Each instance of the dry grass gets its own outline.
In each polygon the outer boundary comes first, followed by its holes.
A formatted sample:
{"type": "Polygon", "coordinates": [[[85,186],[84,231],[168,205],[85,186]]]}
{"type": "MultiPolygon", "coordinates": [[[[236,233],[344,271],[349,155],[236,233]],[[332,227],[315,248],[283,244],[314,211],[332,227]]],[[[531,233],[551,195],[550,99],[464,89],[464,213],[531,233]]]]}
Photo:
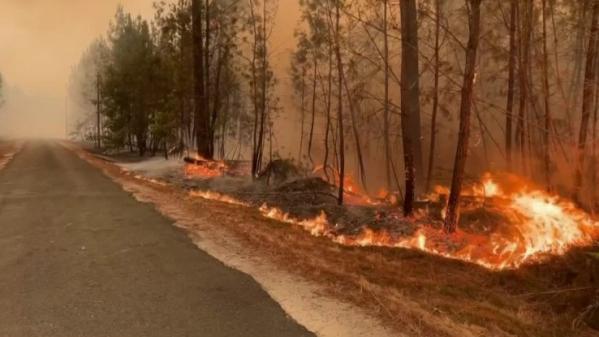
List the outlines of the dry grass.
{"type": "Polygon", "coordinates": [[[222,227],[245,242],[255,253],[266,257],[281,268],[324,285],[328,294],[361,306],[380,318],[391,327],[411,336],[497,336],[574,337],[599,336],[599,332],[591,329],[584,324],[576,329],[572,329],[573,322],[591,303],[595,293],[599,288],[599,261],[587,254],[584,250],[573,252],[564,257],[554,258],[541,265],[525,267],[515,271],[493,272],[477,266],[403,249],[346,247],[335,244],[326,239],[313,237],[299,228],[263,218],[257,210],[189,197],[186,192],[170,186],[157,185],[125,175],[118,167],[77,150],[89,161],[101,168],[110,176],[145,185],[160,194],[168,196],[168,202],[176,202],[186,212],[195,218],[222,227]]]}

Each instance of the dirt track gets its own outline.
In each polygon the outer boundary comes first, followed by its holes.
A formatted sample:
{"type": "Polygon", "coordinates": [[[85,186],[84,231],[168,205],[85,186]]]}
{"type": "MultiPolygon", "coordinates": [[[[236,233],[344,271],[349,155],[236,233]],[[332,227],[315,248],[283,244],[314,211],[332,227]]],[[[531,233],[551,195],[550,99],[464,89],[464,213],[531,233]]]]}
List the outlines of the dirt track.
{"type": "Polygon", "coordinates": [[[56,143],[29,142],[7,167],[0,171],[0,337],[67,337],[204,336],[208,337],[261,336],[313,336],[310,332],[287,317],[279,305],[268,296],[251,277],[227,267],[194,246],[187,237],[149,205],[139,203],[101,173],[56,143]]]}

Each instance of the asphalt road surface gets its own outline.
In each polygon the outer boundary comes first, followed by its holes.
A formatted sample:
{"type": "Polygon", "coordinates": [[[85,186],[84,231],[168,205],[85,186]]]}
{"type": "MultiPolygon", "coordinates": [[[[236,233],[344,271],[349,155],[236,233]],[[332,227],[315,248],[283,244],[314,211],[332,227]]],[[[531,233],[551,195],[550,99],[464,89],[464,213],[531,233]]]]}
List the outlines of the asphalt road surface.
{"type": "Polygon", "coordinates": [[[140,203],[97,170],[58,144],[49,142],[29,142],[7,167],[0,172],[0,337],[151,337],[205,336],[210,337],[289,337],[314,335],[288,317],[278,304],[249,276],[227,267],[194,246],[186,236],[149,205],[140,203]]]}

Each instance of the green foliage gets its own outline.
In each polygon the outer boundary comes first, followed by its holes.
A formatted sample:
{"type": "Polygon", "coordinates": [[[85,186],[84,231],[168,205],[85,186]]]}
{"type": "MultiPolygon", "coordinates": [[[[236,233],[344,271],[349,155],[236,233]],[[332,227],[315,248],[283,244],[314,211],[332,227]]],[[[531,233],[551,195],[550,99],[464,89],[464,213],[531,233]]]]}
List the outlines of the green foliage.
{"type": "MultiPolygon", "coordinates": [[[[125,12],[122,6],[118,8],[106,37],[99,39],[92,44],[72,73],[70,93],[83,113],[78,118],[78,132],[83,139],[96,138],[97,114],[98,101],[100,106],[103,144],[108,147],[136,149],[142,155],[149,151],[154,154],[159,151],[180,153],[183,149],[193,146],[194,133],[193,50],[191,0],[156,1],[154,20],[150,22],[125,12]]],[[[203,33],[210,36],[206,43],[207,55],[205,80],[210,120],[212,142],[224,148],[225,139],[237,136],[240,141],[246,141],[248,133],[248,114],[245,110],[246,91],[238,74],[243,72],[239,62],[242,53],[237,45],[242,25],[241,16],[245,13],[237,0],[201,2],[209,9],[204,11],[203,19],[207,20],[207,11],[210,16],[210,24],[203,27],[203,33]]]]}

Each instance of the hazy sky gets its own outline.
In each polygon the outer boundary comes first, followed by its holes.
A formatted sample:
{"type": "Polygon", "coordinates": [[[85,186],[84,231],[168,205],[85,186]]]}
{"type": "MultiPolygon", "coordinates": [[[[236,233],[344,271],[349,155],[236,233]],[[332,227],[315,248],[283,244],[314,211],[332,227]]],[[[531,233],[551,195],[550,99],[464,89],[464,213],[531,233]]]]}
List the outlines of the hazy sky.
{"type": "Polygon", "coordinates": [[[62,96],[65,91],[66,81],[72,65],[76,64],[82,52],[94,38],[105,32],[118,4],[122,3],[128,11],[145,15],[151,15],[153,0],[0,0],[0,70],[5,76],[7,81],[32,94],[42,94],[48,96],[62,96]]]}
{"type": "Polygon", "coordinates": [[[0,134],[12,136],[16,135],[23,136],[58,137],[65,135],[65,102],[66,88],[71,69],[78,61],[82,53],[93,39],[107,31],[109,21],[113,16],[119,3],[132,13],[151,16],[153,0],[0,0],[0,71],[3,75],[7,84],[6,93],[7,102],[0,112],[0,134]]]}
{"type": "MultiPolygon", "coordinates": [[[[0,0],[0,70],[9,86],[7,94],[16,96],[12,101],[7,97],[8,101],[0,113],[0,134],[15,133],[24,135],[59,136],[64,135],[64,111],[67,82],[72,68],[79,60],[82,53],[96,37],[106,33],[110,21],[113,17],[118,4],[122,4],[126,11],[149,18],[153,16],[153,0],[0,0]]],[[[298,0],[280,0],[278,15],[271,48],[274,63],[280,80],[284,86],[288,76],[289,51],[293,46],[293,31],[299,17],[298,0]]],[[[281,96],[286,96],[284,89],[281,96]]]]}

